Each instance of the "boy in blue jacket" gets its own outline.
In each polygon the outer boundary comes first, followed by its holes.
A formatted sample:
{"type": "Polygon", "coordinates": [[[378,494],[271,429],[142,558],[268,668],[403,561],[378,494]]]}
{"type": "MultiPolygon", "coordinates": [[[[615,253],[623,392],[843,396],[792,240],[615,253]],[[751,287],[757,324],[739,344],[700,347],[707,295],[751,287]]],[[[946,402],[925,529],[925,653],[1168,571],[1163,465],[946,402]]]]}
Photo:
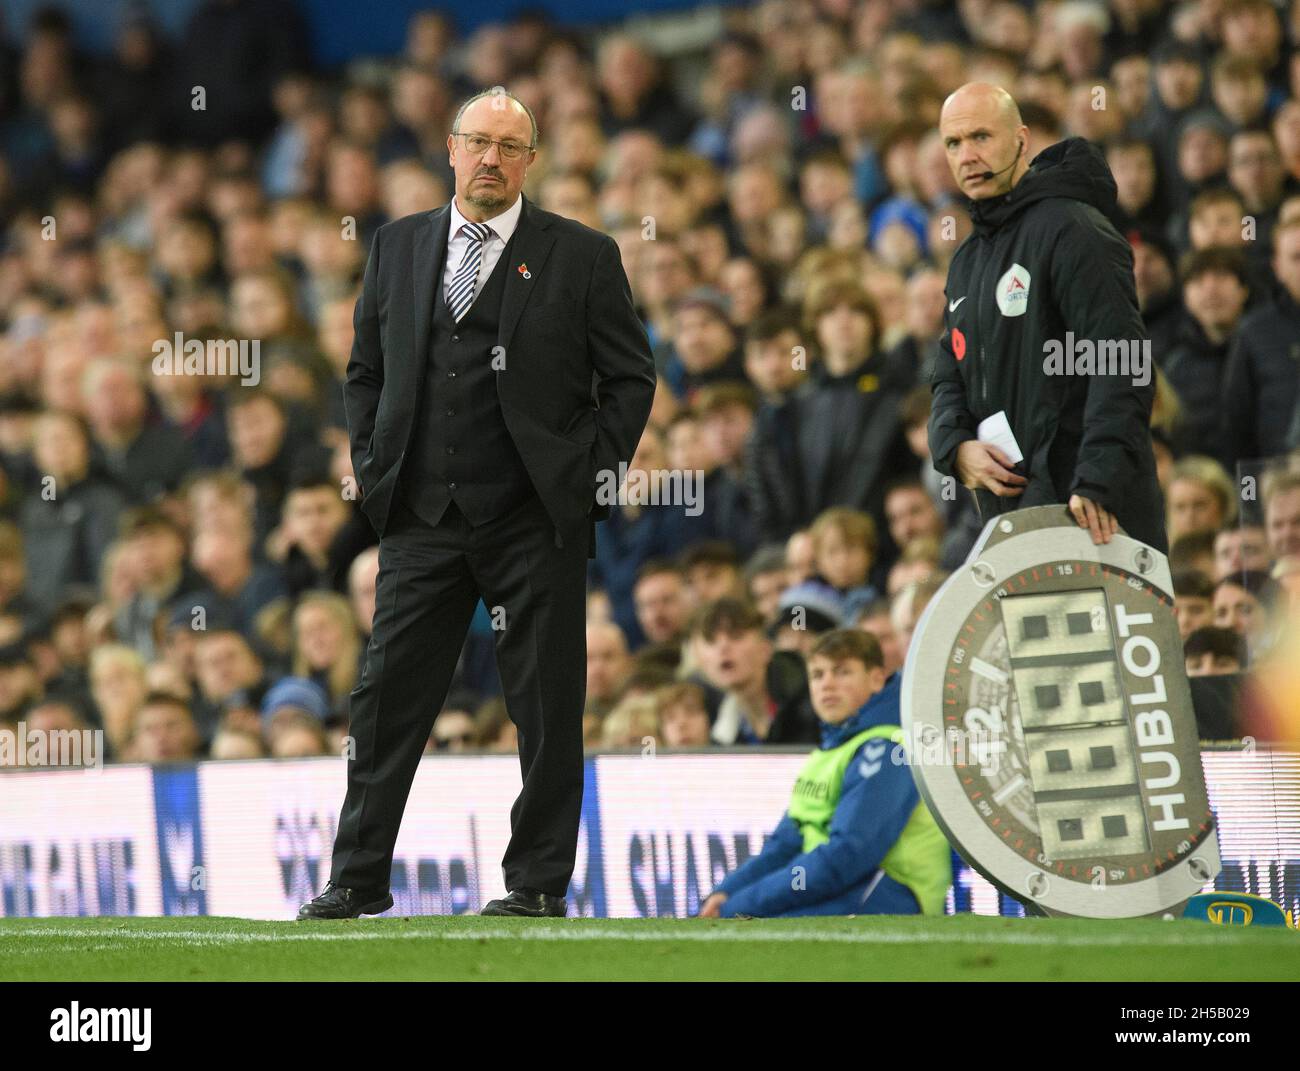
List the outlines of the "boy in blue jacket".
{"type": "Polygon", "coordinates": [[[863,914],[942,914],[952,877],[950,847],[919,795],[901,749],[900,673],[886,679],[877,638],[860,629],[838,629],[820,636],[807,657],[811,701],[821,723],[822,745],[811,753],[796,780],[789,808],[759,853],[727,876],[708,897],[699,912],[702,917],[778,917],[863,914]]]}

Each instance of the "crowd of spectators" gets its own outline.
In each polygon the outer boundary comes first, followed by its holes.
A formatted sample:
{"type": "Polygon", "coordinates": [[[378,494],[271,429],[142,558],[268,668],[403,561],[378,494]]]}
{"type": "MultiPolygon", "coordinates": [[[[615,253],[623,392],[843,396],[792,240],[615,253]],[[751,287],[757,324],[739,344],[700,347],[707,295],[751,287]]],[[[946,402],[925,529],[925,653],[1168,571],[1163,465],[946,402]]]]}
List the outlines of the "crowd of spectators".
{"type": "MultiPolygon", "coordinates": [[[[128,7],[110,55],[82,54],[69,15],[45,8],[0,48],[0,727],[103,729],[110,759],[148,761],[337,754],[346,742],[349,694],[362,667],[374,604],[378,540],[357,507],[341,394],[368,240],[385,221],[445,205],[453,190],[445,140],[459,102],[482,88],[503,85],[534,109],[542,146],[524,189],[530,201],[615,236],[660,374],[654,410],[610,519],[599,526],[589,580],[586,742],[601,749],[816,743],[803,657],[819,633],[846,625],[876,634],[889,672],[900,669],[919,615],[979,532],[970,497],[928,463],[929,365],[943,330],[945,265],[971,228],[936,126],[944,96],[967,80],[993,81],[1014,94],[1030,132],[1029,157],[1066,136],[1098,142],[1111,169],[1159,379],[1152,429],[1167,506],[1176,607],[1190,674],[1243,679],[1282,645],[1300,592],[1300,8],[1258,0],[959,0],[774,0],[695,15],[722,21],[703,47],[668,50],[675,37],[561,29],[534,13],[460,37],[444,12],[415,14],[401,55],[314,67],[303,14],[291,0],[201,2],[180,37],[168,38],[141,8],[128,7]],[[254,376],[158,359],[184,342],[257,342],[254,376]]],[[[495,671],[492,620],[481,605],[428,750],[515,750],[495,671]]],[[[1256,698],[1231,731],[1300,738],[1294,684],[1256,698]]]]}

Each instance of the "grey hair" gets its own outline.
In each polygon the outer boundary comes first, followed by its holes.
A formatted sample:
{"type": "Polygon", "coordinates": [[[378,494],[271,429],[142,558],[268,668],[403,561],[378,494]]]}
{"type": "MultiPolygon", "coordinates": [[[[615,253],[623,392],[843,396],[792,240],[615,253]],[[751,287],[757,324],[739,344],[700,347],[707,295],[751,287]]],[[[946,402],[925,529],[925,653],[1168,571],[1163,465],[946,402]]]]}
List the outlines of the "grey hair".
{"type": "Polygon", "coordinates": [[[496,86],[490,89],[481,91],[465,100],[460,106],[454,119],[452,129],[453,134],[459,133],[462,115],[471,104],[484,97],[497,96],[505,97],[519,104],[527,114],[531,124],[532,134],[528,148],[533,149],[537,148],[538,136],[537,123],[533,112],[525,103],[516,96],[500,86],[496,86]]]}

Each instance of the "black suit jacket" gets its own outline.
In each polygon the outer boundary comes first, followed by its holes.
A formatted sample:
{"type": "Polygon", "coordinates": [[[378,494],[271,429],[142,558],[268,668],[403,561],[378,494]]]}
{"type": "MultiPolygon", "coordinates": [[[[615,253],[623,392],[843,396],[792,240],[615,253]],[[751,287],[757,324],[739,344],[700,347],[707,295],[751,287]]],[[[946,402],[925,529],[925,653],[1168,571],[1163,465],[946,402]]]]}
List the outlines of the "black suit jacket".
{"type": "MultiPolygon", "coordinates": [[[[657,378],[646,331],[637,315],[617,244],[607,235],[540,208],[524,197],[504,286],[498,331],[497,391],[504,420],[531,479],[556,526],[569,532],[584,515],[591,525],[591,557],[594,553],[594,523],[609,516],[609,504],[595,504],[598,475],[630,460],[649,417],[657,378]]],[[[428,360],[435,287],[440,285],[451,216],[448,206],[402,218],[380,227],[373,240],[354,317],[354,343],[345,378],[344,397],[354,471],[362,492],[361,509],[382,536],[390,512],[393,494],[412,435],[428,360]]]]}

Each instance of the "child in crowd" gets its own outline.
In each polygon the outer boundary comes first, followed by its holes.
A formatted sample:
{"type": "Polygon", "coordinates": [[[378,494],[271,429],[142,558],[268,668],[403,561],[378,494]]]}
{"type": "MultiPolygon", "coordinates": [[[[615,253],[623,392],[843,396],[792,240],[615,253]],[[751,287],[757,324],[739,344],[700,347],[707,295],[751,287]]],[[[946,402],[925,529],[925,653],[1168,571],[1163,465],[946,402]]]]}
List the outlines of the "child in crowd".
{"type": "Polygon", "coordinates": [[[868,513],[844,507],[833,507],[820,513],[810,527],[816,580],[824,582],[843,600],[843,620],[851,620],[858,611],[876,599],[879,594],[870,582],[876,559],[878,540],[875,522],[868,513]]]}

